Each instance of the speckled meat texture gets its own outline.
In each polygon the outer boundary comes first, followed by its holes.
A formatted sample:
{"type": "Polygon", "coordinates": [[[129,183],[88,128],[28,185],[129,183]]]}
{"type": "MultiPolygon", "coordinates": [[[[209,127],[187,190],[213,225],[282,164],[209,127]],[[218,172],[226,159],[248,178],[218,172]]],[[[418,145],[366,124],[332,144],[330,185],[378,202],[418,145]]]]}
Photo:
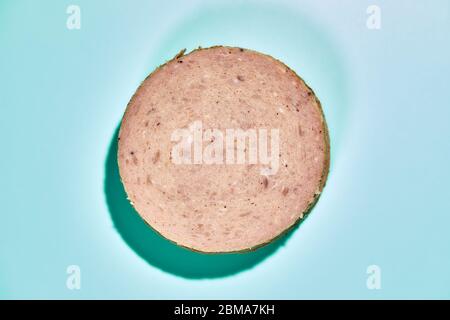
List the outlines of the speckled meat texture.
{"type": "Polygon", "coordinates": [[[274,58],[254,51],[227,47],[214,47],[196,50],[186,55],[181,54],[156,70],[143,82],[129,103],[120,128],[118,159],[121,178],[130,201],[143,219],[161,235],[182,246],[198,251],[211,253],[244,251],[251,250],[268,243],[301,220],[317,199],[325,183],[329,165],[329,149],[328,134],[320,103],[310,88],[289,68],[274,58]],[[201,121],[204,129],[215,128],[225,131],[229,128],[255,129],[262,128],[278,128],[280,134],[278,171],[272,175],[261,175],[259,164],[175,164],[172,160],[172,146],[171,135],[174,130],[187,127],[194,121],[201,121]]]}

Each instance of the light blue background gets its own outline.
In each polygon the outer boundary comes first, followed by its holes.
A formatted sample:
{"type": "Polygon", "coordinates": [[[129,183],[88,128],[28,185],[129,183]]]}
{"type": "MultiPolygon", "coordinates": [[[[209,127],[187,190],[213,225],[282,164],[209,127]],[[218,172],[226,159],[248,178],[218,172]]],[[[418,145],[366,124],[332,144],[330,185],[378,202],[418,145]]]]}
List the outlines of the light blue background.
{"type": "Polygon", "coordinates": [[[0,132],[1,142],[0,298],[181,298],[288,298],[450,298],[450,118],[450,5],[448,1],[208,1],[9,1],[1,0],[0,5],[0,132]],[[261,51],[277,57],[298,72],[315,91],[323,104],[332,139],[332,166],[326,189],[311,215],[277,250],[249,269],[223,277],[199,279],[180,276],[147,262],[128,245],[114,226],[105,196],[105,164],[110,144],[127,102],[139,84],[152,69],[172,57],[182,48],[206,47],[215,44],[236,45],[261,51]],[[81,290],[66,289],[66,267],[73,264],[81,267],[81,290]],[[81,7],[81,30],[68,30],[66,8],[71,3],[81,7]],[[366,9],[371,3],[381,7],[381,30],[368,30],[366,9]],[[371,263],[381,267],[381,290],[368,290],[366,269],[371,263]]]}

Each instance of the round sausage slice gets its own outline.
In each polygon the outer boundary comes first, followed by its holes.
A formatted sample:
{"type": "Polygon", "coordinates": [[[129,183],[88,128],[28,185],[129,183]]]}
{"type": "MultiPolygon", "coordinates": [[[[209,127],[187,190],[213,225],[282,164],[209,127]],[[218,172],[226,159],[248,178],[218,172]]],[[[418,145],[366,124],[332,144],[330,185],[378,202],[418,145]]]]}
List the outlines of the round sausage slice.
{"type": "Polygon", "coordinates": [[[183,51],[149,75],[137,90],[128,105],[122,121],[119,135],[118,160],[121,178],[130,201],[145,222],[164,237],[183,247],[206,253],[220,253],[253,250],[272,241],[304,218],[316,201],[324,186],[328,172],[330,155],[328,131],[320,103],[314,93],[296,73],[279,61],[267,55],[250,50],[231,47],[212,47],[197,50],[185,55],[183,51]]]}

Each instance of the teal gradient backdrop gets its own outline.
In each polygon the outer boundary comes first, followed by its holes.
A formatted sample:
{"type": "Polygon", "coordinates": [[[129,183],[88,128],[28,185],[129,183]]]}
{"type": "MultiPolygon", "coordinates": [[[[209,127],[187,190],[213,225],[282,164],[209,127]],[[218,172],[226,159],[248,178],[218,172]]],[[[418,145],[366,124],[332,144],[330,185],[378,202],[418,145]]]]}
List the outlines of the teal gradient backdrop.
{"type": "Polygon", "coordinates": [[[121,298],[195,299],[200,298],[300,299],[305,298],[450,298],[450,144],[450,5],[448,1],[180,1],[22,1],[0,1],[0,133],[2,138],[0,191],[2,203],[0,217],[0,298],[56,298],[60,299],[121,298]],[[249,255],[205,256],[178,248],[157,236],[140,221],[126,202],[115,168],[115,135],[126,105],[136,88],[149,72],[184,48],[192,49],[219,44],[251,48],[274,56],[293,68],[315,91],[323,105],[332,141],[332,165],[327,185],[320,200],[306,221],[280,241],[249,255]],[[81,290],[69,290],[66,286],[66,267],[77,264],[81,269],[81,290]],[[366,27],[367,7],[374,4],[381,8],[381,30],[371,30],[366,27]],[[67,7],[74,4],[81,8],[81,30],[66,29],[67,7]],[[368,265],[378,265],[381,269],[381,290],[369,290],[366,285],[368,265]]]}

